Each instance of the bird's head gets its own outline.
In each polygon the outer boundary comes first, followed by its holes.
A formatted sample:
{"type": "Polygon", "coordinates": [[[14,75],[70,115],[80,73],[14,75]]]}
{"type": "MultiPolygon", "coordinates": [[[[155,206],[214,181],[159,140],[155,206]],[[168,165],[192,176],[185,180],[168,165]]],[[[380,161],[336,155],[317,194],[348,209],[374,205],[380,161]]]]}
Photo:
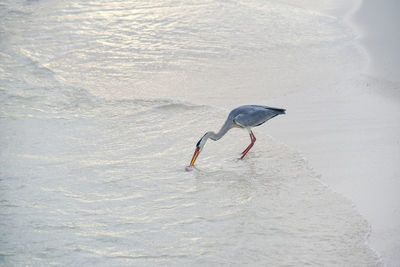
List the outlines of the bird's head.
{"type": "Polygon", "coordinates": [[[207,138],[205,138],[207,135],[207,133],[197,142],[195,151],[193,155],[192,159],[190,163],[190,166],[194,166],[194,164],[199,154],[202,150],[206,142],[207,138]]]}

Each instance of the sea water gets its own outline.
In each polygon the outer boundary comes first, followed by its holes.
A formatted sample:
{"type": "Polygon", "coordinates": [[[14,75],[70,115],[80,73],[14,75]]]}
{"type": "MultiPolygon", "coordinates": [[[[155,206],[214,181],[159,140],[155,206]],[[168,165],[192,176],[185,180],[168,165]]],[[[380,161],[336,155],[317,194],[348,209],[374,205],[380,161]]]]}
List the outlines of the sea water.
{"type": "Polygon", "coordinates": [[[185,171],[198,140],[207,130],[219,130],[231,107],[241,104],[269,104],[268,99],[304,89],[312,83],[316,87],[333,82],[338,77],[337,70],[349,71],[354,68],[352,48],[346,43],[352,33],[326,9],[333,9],[328,2],[323,8],[286,1],[129,1],[22,1],[3,1],[0,5],[0,253],[0,263],[5,266],[93,265],[106,266],[197,266],[242,265],[283,266],[305,265],[324,266],[372,266],[377,264],[377,257],[366,244],[368,225],[348,201],[319,182],[318,176],[301,156],[274,136],[255,130],[257,143],[243,161],[237,159],[250,141],[247,131],[233,129],[221,140],[207,143],[191,172],[185,171]]]}

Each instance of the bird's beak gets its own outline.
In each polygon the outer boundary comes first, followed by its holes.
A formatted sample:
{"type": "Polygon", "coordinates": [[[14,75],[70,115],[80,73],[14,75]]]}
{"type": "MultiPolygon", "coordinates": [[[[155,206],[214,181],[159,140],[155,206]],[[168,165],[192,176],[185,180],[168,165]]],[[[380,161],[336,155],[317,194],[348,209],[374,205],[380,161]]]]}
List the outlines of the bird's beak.
{"type": "Polygon", "coordinates": [[[200,152],[200,148],[198,147],[196,147],[196,149],[193,155],[192,159],[190,163],[190,166],[194,166],[194,164],[200,152]]]}

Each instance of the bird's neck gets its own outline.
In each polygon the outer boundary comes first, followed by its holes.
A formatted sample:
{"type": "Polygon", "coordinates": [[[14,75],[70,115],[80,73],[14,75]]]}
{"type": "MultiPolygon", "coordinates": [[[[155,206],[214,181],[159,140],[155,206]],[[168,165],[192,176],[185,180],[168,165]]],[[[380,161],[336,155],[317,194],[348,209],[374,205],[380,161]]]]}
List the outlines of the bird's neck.
{"type": "Polygon", "coordinates": [[[210,132],[207,132],[205,136],[204,135],[205,141],[209,138],[215,141],[221,138],[222,136],[223,135],[219,135],[219,134],[212,131],[208,131],[210,132]]]}
{"type": "Polygon", "coordinates": [[[218,140],[224,136],[231,127],[232,124],[227,121],[226,121],[219,131],[217,133],[210,131],[211,132],[207,132],[205,137],[209,138],[215,141],[218,140]]]}
{"type": "Polygon", "coordinates": [[[233,125],[231,121],[227,120],[219,131],[219,132],[216,133],[211,131],[207,132],[200,140],[198,143],[199,148],[200,146],[200,152],[209,138],[215,141],[218,140],[224,136],[229,129],[233,127],[233,125]]]}

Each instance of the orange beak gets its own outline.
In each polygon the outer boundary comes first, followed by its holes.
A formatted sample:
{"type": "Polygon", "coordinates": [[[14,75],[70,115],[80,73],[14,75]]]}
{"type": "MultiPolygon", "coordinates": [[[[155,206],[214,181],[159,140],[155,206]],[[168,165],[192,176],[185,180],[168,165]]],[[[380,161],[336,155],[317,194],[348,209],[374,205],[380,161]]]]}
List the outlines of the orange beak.
{"type": "Polygon", "coordinates": [[[193,155],[192,159],[190,163],[190,166],[194,166],[194,164],[200,152],[199,149],[200,151],[199,147],[196,147],[196,149],[193,155]]]}

